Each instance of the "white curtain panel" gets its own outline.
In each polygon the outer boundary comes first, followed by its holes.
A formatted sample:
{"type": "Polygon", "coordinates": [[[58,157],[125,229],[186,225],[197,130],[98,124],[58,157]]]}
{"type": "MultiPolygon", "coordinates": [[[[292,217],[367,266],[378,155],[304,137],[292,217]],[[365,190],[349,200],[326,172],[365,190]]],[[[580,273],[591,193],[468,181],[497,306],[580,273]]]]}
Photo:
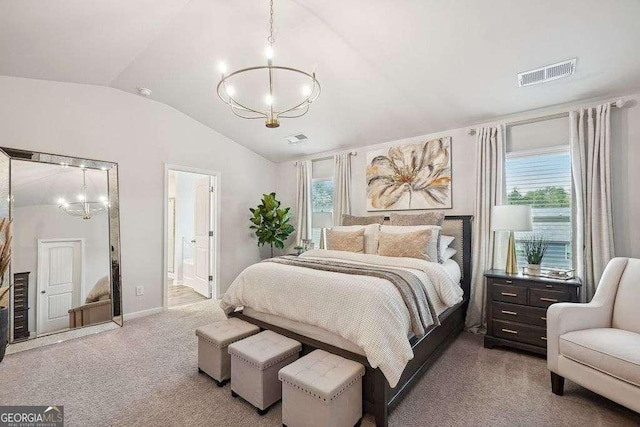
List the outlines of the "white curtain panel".
{"type": "Polygon", "coordinates": [[[350,205],[351,206],[350,192],[351,182],[351,154],[348,152],[336,154],[334,157],[335,162],[334,169],[334,183],[333,218],[334,225],[341,225],[342,215],[351,213],[350,205]]]}
{"type": "Polygon", "coordinates": [[[505,197],[504,176],[506,147],[504,125],[493,127],[477,128],[476,133],[476,183],[472,248],[473,269],[472,273],[470,302],[466,319],[466,326],[471,332],[482,333],[486,332],[486,305],[484,272],[494,266],[497,256],[494,234],[491,230],[491,215],[493,206],[502,204],[505,197]]]}
{"type": "Polygon", "coordinates": [[[592,298],[604,269],[609,261],[615,256],[612,205],[610,145],[610,104],[604,104],[593,108],[584,108],[579,111],[570,111],[570,142],[573,188],[573,258],[576,275],[582,279],[584,285],[583,300],[588,302],[592,298]]]}
{"type": "Polygon", "coordinates": [[[311,194],[312,172],[312,162],[308,160],[306,161],[298,161],[296,166],[297,168],[297,185],[296,214],[297,224],[296,228],[297,234],[297,244],[301,245],[303,239],[310,239],[312,234],[312,203],[311,194]]]}

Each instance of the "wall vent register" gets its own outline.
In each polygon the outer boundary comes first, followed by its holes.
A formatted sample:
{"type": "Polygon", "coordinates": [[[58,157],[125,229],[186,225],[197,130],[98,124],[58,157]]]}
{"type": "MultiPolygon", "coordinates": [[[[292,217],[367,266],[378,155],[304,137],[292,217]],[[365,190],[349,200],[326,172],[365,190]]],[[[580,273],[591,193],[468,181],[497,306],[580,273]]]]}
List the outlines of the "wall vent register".
{"type": "Polygon", "coordinates": [[[543,83],[570,76],[575,72],[577,58],[572,59],[524,72],[518,74],[518,86],[523,87],[543,83]]]}

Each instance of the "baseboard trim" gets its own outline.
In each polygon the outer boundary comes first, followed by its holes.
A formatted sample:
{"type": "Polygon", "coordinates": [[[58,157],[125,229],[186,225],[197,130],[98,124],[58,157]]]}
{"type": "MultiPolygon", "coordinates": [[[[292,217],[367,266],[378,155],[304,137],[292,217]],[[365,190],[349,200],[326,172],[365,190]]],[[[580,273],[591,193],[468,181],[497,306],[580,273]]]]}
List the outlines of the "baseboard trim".
{"type": "Polygon", "coordinates": [[[135,312],[131,313],[127,313],[123,315],[124,321],[132,320],[138,318],[145,317],[151,315],[160,313],[164,311],[163,307],[159,306],[154,308],[135,312]]]}

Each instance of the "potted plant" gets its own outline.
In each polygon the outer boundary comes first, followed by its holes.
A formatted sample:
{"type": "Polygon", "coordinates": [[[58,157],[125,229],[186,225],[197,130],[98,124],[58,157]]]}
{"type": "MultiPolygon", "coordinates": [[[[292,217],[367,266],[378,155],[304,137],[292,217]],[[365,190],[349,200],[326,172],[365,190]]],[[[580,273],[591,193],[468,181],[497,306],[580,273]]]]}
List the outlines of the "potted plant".
{"type": "Polygon", "coordinates": [[[11,288],[12,284],[5,286],[5,279],[11,260],[11,242],[12,238],[11,233],[11,220],[7,218],[0,219],[0,362],[3,360],[8,342],[8,310],[9,291],[11,288]]]}
{"type": "Polygon", "coordinates": [[[261,247],[268,243],[271,248],[271,255],[273,258],[273,248],[283,249],[286,240],[295,229],[289,222],[290,218],[290,208],[280,208],[281,204],[276,198],[276,193],[264,194],[260,204],[255,208],[249,208],[253,216],[250,220],[252,224],[249,229],[255,230],[255,233],[258,238],[258,247],[261,247]]]}
{"type": "Polygon", "coordinates": [[[536,276],[540,276],[541,264],[543,259],[549,246],[549,242],[541,235],[532,235],[522,241],[522,246],[524,254],[528,264],[527,269],[528,274],[536,276]]]}

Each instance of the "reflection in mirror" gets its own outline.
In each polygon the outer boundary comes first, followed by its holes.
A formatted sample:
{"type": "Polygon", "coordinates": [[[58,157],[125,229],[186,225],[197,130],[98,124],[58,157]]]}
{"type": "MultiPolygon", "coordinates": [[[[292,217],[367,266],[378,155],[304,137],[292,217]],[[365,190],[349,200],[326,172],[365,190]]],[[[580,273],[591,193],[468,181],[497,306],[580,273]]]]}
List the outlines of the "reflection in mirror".
{"type": "Polygon", "coordinates": [[[122,324],[121,308],[118,187],[117,164],[2,148],[0,154],[11,156],[9,169],[3,170],[0,158],[0,170],[2,182],[9,182],[8,193],[0,194],[8,203],[13,235],[10,275],[15,285],[11,293],[10,333],[13,342],[111,321],[122,324]]]}
{"type": "Polygon", "coordinates": [[[109,230],[107,210],[107,171],[14,160],[11,169],[14,243],[13,247],[12,270],[14,275],[24,288],[28,307],[14,303],[14,313],[23,310],[27,320],[23,329],[14,333],[14,339],[40,336],[72,328],[111,320],[111,306],[109,244],[109,230]]]}

